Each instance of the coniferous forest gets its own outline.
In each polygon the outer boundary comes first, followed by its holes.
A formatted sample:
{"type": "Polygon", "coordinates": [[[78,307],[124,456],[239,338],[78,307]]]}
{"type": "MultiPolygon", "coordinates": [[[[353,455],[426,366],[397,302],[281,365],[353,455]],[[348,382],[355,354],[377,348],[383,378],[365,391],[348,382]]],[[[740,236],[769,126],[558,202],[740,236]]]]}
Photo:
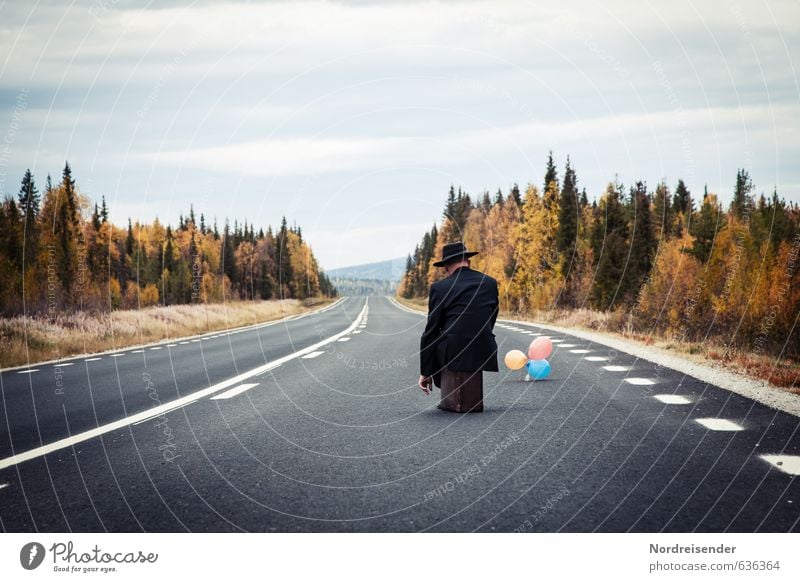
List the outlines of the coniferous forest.
{"type": "Polygon", "coordinates": [[[221,226],[190,208],[187,216],[182,216],[174,229],[156,219],[149,224],[128,221],[127,227],[120,228],[109,221],[109,211],[105,199],[93,202],[79,193],[68,162],[64,167],[60,182],[54,184],[49,175],[41,192],[30,171],[25,172],[17,198],[6,196],[0,211],[0,314],[7,316],[22,314],[54,316],[81,310],[129,309],[147,306],[218,302],[233,299],[304,299],[317,296],[336,296],[336,290],[320,268],[309,245],[304,241],[300,227],[288,226],[285,217],[277,231],[258,229],[252,224],[225,221],[221,226]]]}
{"type": "Polygon", "coordinates": [[[432,267],[445,243],[459,240],[481,253],[471,259],[471,266],[498,279],[502,309],[509,313],[539,316],[590,310],[603,314],[609,331],[634,332],[686,342],[718,341],[728,347],[753,353],[797,359],[800,355],[800,331],[795,327],[800,309],[800,210],[796,204],[787,202],[775,191],[757,194],[749,173],[741,168],[731,180],[732,202],[724,208],[715,192],[691,192],[681,179],[674,184],[659,183],[652,187],[641,181],[626,187],[618,182],[609,184],[604,192],[590,202],[568,157],[561,176],[550,153],[541,189],[530,183],[523,194],[515,184],[508,192],[484,193],[475,198],[460,190],[450,189],[441,223],[433,226],[407,260],[406,271],[397,293],[404,298],[426,297],[430,284],[443,276],[442,270],[432,267]]]}

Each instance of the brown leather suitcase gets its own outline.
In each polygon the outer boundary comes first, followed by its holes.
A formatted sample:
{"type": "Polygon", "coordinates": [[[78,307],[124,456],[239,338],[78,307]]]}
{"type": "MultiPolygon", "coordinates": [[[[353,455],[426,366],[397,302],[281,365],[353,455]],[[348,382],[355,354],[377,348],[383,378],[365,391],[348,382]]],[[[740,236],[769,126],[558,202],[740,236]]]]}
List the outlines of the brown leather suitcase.
{"type": "Polygon", "coordinates": [[[462,413],[467,412],[483,412],[483,394],[482,371],[468,372],[458,372],[444,369],[441,376],[441,394],[438,408],[445,410],[462,413]]]}

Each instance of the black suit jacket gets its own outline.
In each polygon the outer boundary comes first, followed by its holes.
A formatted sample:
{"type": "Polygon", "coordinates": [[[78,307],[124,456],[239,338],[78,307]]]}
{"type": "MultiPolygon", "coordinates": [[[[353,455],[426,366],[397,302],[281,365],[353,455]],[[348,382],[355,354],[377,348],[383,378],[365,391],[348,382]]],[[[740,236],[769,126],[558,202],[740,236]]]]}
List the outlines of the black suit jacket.
{"type": "Polygon", "coordinates": [[[421,337],[420,352],[421,374],[433,377],[436,387],[441,385],[440,372],[445,368],[454,371],[498,371],[496,339],[492,331],[498,314],[499,304],[498,288],[496,279],[467,267],[461,267],[448,277],[434,283],[430,288],[427,325],[421,337]]]}

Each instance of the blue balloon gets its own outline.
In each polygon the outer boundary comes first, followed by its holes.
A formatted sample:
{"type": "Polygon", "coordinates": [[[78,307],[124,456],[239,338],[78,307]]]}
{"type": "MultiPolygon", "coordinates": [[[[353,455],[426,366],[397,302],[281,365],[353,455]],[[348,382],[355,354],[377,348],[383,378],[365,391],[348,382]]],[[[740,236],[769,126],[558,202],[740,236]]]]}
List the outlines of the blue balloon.
{"type": "Polygon", "coordinates": [[[547,360],[529,360],[527,364],[527,371],[530,377],[535,380],[540,380],[548,377],[551,371],[551,366],[547,360]]]}

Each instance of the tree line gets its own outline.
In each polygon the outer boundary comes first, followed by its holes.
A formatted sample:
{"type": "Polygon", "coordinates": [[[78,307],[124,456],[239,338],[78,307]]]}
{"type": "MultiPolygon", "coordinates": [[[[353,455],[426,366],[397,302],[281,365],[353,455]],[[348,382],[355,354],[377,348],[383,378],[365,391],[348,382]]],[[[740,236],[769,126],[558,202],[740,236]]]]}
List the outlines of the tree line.
{"type": "Polygon", "coordinates": [[[407,259],[406,270],[397,293],[405,298],[426,297],[430,284],[444,275],[430,265],[439,258],[443,244],[461,239],[469,249],[481,252],[472,259],[472,266],[498,279],[503,310],[529,314],[544,310],[589,308],[615,314],[628,330],[653,333],[683,341],[703,341],[710,337],[723,338],[727,345],[759,352],[799,357],[800,339],[794,325],[800,313],[800,274],[797,267],[800,248],[800,210],[795,203],[788,203],[775,192],[757,195],[751,177],[745,169],[737,170],[731,204],[724,209],[716,194],[706,191],[696,197],[680,179],[672,189],[664,180],[651,189],[641,180],[626,188],[616,179],[591,203],[584,188],[579,188],[575,169],[567,157],[562,180],[550,152],[541,189],[529,183],[523,195],[515,184],[505,195],[499,189],[493,197],[487,191],[474,200],[468,193],[450,188],[442,220],[431,228],[407,259]]]}
{"type": "Polygon", "coordinates": [[[78,191],[70,166],[66,162],[60,183],[53,184],[49,174],[41,195],[30,170],[25,171],[17,197],[5,196],[0,209],[0,314],[5,316],[23,313],[57,315],[66,311],[124,309],[148,306],[214,302],[233,299],[307,298],[317,296],[335,296],[337,291],[319,265],[299,226],[289,226],[284,216],[278,231],[255,229],[253,224],[234,222],[232,228],[226,218],[221,233],[215,220],[209,225],[202,213],[197,217],[192,206],[187,217],[181,216],[176,228],[161,223],[157,218],[150,224],[128,221],[127,228],[121,228],[109,222],[109,210],[104,197],[94,204],[78,191]]]}

